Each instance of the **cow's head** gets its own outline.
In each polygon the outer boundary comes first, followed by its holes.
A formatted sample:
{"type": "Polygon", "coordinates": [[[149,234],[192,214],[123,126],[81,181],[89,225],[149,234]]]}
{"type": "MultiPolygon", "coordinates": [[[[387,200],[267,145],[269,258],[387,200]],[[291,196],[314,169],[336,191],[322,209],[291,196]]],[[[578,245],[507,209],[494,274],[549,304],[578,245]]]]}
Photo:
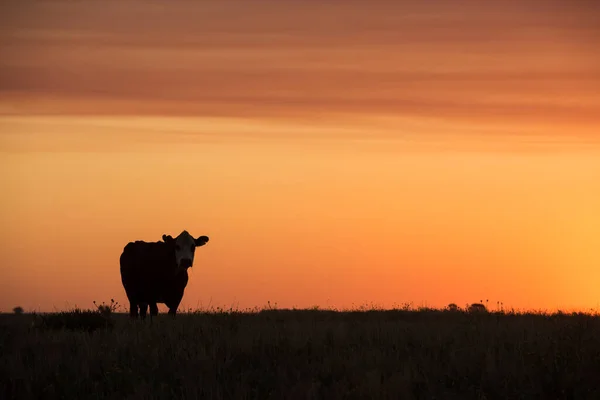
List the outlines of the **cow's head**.
{"type": "Polygon", "coordinates": [[[178,269],[186,270],[187,268],[192,267],[195,253],[195,248],[206,244],[210,239],[206,236],[201,236],[196,239],[184,230],[181,234],[174,239],[174,238],[169,235],[163,235],[163,241],[168,244],[174,246],[175,256],[175,262],[178,269]]]}

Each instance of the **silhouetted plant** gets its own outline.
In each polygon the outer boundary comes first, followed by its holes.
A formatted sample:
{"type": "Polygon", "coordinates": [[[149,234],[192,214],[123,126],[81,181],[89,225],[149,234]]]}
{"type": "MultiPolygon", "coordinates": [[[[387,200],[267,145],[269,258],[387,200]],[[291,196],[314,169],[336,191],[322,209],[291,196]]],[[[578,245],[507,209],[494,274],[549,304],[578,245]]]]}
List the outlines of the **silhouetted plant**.
{"type": "Polygon", "coordinates": [[[486,313],[487,311],[487,309],[485,305],[481,303],[473,303],[468,307],[468,311],[471,313],[486,313]]]}
{"type": "Polygon", "coordinates": [[[39,314],[39,322],[34,326],[40,329],[61,330],[86,331],[90,333],[99,329],[112,329],[115,322],[111,319],[110,314],[106,314],[106,308],[103,313],[102,311],[86,310],[76,308],[72,310],[44,315],[39,314]]]}
{"type": "Polygon", "coordinates": [[[99,305],[94,300],[93,303],[97,308],[99,313],[103,315],[108,317],[109,316],[114,312],[116,312],[120,307],[119,303],[117,302],[113,299],[111,299],[111,303],[106,305],[103,301],[103,303],[99,305]]]}
{"type": "Polygon", "coordinates": [[[16,307],[14,307],[13,310],[14,314],[19,315],[23,314],[24,313],[24,309],[22,307],[18,306],[16,307]]]}
{"type": "Polygon", "coordinates": [[[454,303],[450,303],[447,307],[448,310],[454,312],[456,312],[460,310],[460,308],[454,303]]]}

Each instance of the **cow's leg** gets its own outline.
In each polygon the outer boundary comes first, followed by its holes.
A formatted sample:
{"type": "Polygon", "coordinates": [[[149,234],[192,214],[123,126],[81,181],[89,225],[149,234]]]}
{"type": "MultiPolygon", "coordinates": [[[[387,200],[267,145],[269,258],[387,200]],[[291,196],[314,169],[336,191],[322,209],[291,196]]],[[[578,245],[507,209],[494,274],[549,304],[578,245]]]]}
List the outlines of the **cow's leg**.
{"type": "Polygon", "coordinates": [[[148,308],[148,303],[140,303],[140,317],[143,321],[146,317],[148,308]]]}
{"type": "Polygon", "coordinates": [[[137,319],[138,315],[138,306],[136,302],[130,301],[130,318],[133,319],[137,319]]]}
{"type": "Polygon", "coordinates": [[[150,306],[150,313],[151,317],[153,316],[157,316],[158,312],[158,310],[157,303],[150,303],[149,308],[150,306]]]}
{"type": "Polygon", "coordinates": [[[169,309],[168,314],[173,317],[175,317],[179,305],[179,301],[177,302],[173,302],[165,303],[169,309]]]}

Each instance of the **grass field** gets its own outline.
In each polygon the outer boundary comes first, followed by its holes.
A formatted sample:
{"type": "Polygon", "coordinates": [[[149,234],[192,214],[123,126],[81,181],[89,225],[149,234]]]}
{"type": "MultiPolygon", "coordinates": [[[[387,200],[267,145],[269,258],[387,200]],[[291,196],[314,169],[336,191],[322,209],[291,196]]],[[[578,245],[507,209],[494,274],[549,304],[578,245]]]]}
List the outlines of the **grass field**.
{"type": "Polygon", "coordinates": [[[63,320],[55,324],[31,314],[0,316],[0,370],[2,399],[152,399],[156,398],[259,399],[600,399],[600,316],[584,314],[523,314],[426,310],[358,311],[346,312],[311,310],[264,310],[255,313],[230,311],[183,313],[172,319],[165,314],[151,320],[131,322],[125,314],[105,314],[92,333],[87,328],[92,323],[77,315],[64,313],[76,323],[70,325],[63,320]]]}

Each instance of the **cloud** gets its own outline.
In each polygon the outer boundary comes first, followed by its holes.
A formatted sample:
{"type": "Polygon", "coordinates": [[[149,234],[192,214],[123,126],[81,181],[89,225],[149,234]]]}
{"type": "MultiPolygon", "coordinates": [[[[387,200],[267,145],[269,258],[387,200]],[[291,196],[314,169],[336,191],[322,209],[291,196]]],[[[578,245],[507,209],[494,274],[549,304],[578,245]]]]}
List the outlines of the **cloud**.
{"type": "Polygon", "coordinates": [[[293,5],[271,4],[268,15],[240,3],[234,8],[217,5],[199,7],[191,3],[178,8],[150,6],[139,10],[130,2],[99,7],[94,3],[61,5],[53,3],[31,6],[26,13],[15,5],[2,29],[0,72],[0,115],[126,115],[293,119],[311,120],[341,115],[360,116],[395,116],[493,125],[582,126],[589,130],[600,125],[600,90],[597,67],[600,59],[595,50],[600,39],[592,17],[598,8],[568,7],[557,3],[540,10],[528,3],[506,6],[465,2],[460,12],[440,1],[434,10],[411,1],[396,6],[384,1],[366,12],[358,2],[342,6],[327,2],[297,10],[293,5]],[[578,20],[575,24],[559,15],[569,15],[578,20]],[[535,30],[527,26],[533,17],[536,21],[535,30]]]}

